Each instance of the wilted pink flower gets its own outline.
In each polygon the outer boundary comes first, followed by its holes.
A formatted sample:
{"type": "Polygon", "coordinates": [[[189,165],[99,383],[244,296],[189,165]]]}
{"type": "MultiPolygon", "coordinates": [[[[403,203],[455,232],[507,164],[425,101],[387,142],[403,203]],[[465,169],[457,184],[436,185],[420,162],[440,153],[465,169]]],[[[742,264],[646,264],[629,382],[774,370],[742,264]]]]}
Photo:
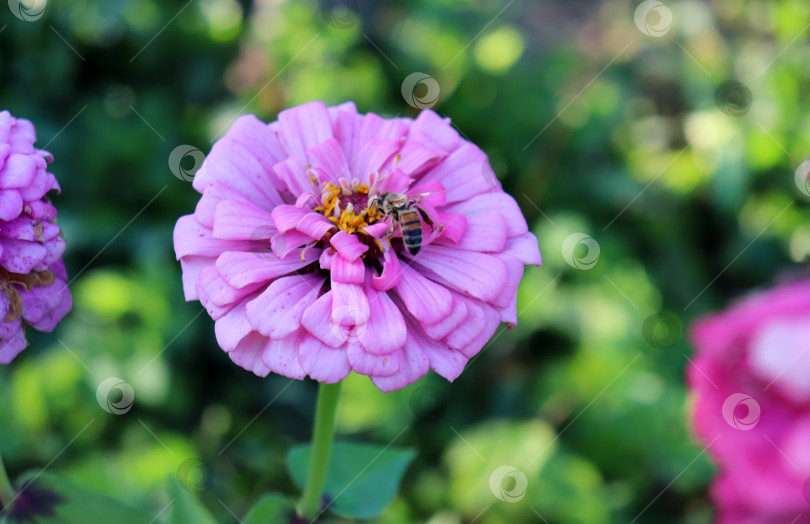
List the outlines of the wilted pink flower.
{"type": "Polygon", "coordinates": [[[805,280],[785,284],[742,301],[726,311],[699,321],[691,333],[698,354],[688,371],[688,383],[695,394],[694,423],[696,432],[708,447],[707,451],[717,462],[719,472],[712,485],[712,495],[718,510],[718,522],[726,524],[785,522],[810,523],[810,370],[810,281],[805,280]]]}
{"type": "Polygon", "coordinates": [[[194,214],[179,218],[174,233],[175,252],[182,265],[186,300],[199,299],[214,319],[217,340],[234,362],[263,377],[271,372],[299,379],[308,375],[318,381],[335,383],[354,371],[368,376],[385,392],[405,387],[432,369],[449,380],[455,380],[471,357],[478,353],[503,320],[512,326],[517,322],[516,293],[525,264],[541,264],[538,247],[515,201],[502,191],[483,151],[460,137],[450,124],[431,111],[424,111],[416,118],[384,119],[374,114],[360,115],[352,102],[333,108],[314,102],[281,112],[278,121],[267,125],[250,116],[242,116],[213,148],[194,179],[193,187],[203,195],[194,214]],[[413,203],[415,214],[400,215],[413,255],[405,248],[399,225],[389,234],[392,218],[384,213],[392,203],[413,203]]]}
{"type": "Polygon", "coordinates": [[[52,331],[58,322],[71,308],[71,296],[66,285],[67,276],[61,257],[66,246],[55,221],[57,212],[45,196],[51,189],[60,190],[54,175],[46,171],[48,163],[53,160],[51,154],[33,147],[36,138],[34,126],[29,121],[12,117],[8,111],[1,111],[0,116],[0,320],[0,363],[10,363],[27,345],[24,332],[25,323],[40,331],[52,331]]]}

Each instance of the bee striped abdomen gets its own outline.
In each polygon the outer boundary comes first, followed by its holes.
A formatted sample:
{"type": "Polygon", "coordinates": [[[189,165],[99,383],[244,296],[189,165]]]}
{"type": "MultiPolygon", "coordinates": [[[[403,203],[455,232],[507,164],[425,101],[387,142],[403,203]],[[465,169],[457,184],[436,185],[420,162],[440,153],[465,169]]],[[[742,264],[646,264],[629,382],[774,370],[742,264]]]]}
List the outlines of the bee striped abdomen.
{"type": "Polygon", "coordinates": [[[400,214],[400,224],[404,245],[412,255],[416,255],[421,248],[422,240],[422,229],[418,214],[414,211],[408,210],[400,214]]]}

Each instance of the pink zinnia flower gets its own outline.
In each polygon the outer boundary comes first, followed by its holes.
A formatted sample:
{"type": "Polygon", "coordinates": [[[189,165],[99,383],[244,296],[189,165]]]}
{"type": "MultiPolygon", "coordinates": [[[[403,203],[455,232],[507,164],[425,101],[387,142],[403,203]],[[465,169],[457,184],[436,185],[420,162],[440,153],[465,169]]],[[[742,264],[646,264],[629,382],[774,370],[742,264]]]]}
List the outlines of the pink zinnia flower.
{"type": "Polygon", "coordinates": [[[34,126],[29,121],[12,117],[8,111],[1,111],[0,116],[0,319],[0,363],[9,364],[27,345],[24,330],[26,324],[40,331],[52,331],[58,322],[71,308],[71,296],[66,285],[67,276],[61,257],[65,248],[65,243],[55,222],[57,213],[45,195],[51,190],[61,190],[54,176],[46,171],[48,163],[53,160],[51,154],[33,147],[36,138],[34,126]]]}
{"type": "Polygon", "coordinates": [[[694,424],[697,434],[708,446],[708,452],[717,462],[719,472],[712,485],[712,495],[718,511],[718,522],[730,524],[774,522],[810,522],[810,388],[810,280],[786,283],[769,291],[752,296],[721,313],[701,320],[693,329],[692,338],[697,349],[694,365],[688,368],[688,382],[695,395],[694,424]]]}
{"type": "Polygon", "coordinates": [[[281,112],[278,121],[267,125],[252,116],[242,116],[213,148],[194,179],[193,186],[202,196],[194,214],[179,218],[174,233],[175,252],[182,265],[186,300],[200,300],[214,320],[217,340],[235,363],[263,377],[271,372],[302,380],[305,376],[327,383],[339,382],[352,371],[370,376],[378,387],[386,392],[411,384],[431,369],[453,381],[504,321],[512,326],[517,322],[516,293],[525,264],[541,264],[537,242],[514,199],[502,191],[481,149],[459,137],[448,121],[427,110],[415,118],[384,119],[374,114],[358,115],[353,102],[330,108],[316,101],[281,112]],[[389,234],[394,217],[385,215],[395,194],[416,213],[405,213],[389,234]],[[410,232],[403,242],[402,228],[410,232]]]}

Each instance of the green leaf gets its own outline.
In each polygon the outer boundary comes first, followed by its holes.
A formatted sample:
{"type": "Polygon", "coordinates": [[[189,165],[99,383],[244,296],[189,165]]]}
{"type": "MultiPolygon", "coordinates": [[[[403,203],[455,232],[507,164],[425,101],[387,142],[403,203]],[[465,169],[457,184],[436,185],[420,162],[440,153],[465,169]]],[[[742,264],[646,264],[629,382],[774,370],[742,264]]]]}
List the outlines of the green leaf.
{"type": "Polygon", "coordinates": [[[153,520],[156,515],[121,502],[106,495],[76,484],[55,474],[30,472],[22,476],[18,481],[19,495],[13,503],[12,516],[8,516],[6,522],[16,524],[108,524],[112,522],[119,524],[146,524],[153,520]]]}
{"type": "MultiPolygon", "coordinates": [[[[332,513],[349,518],[371,519],[379,516],[396,496],[401,479],[408,466],[415,457],[415,451],[408,449],[385,448],[373,445],[336,442],[333,447],[328,470],[324,495],[331,503],[328,508],[332,513]]],[[[287,463],[294,482],[302,489],[307,480],[311,445],[295,446],[289,453],[287,463]]]]}
{"type": "Polygon", "coordinates": [[[172,476],[169,481],[169,492],[170,496],[173,501],[171,505],[171,524],[186,524],[190,523],[199,524],[217,524],[216,520],[200,501],[197,496],[182,486],[178,481],[176,476],[172,476]]]}
{"type": "Polygon", "coordinates": [[[257,502],[242,521],[243,524],[252,524],[285,523],[290,521],[290,516],[295,514],[295,508],[292,502],[284,496],[277,494],[267,494],[257,502]]]}

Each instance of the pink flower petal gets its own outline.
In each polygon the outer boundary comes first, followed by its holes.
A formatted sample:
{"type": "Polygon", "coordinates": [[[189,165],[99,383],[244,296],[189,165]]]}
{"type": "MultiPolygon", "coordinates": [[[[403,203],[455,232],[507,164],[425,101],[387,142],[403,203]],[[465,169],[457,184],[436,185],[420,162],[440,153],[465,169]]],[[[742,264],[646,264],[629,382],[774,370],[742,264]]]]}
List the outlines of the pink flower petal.
{"type": "Polygon", "coordinates": [[[196,292],[200,300],[209,312],[214,320],[216,320],[230,309],[234,303],[242,300],[261,287],[264,283],[258,283],[250,285],[240,289],[235,288],[227,283],[220,275],[215,266],[210,266],[201,270],[197,284],[196,292]]]}
{"type": "MultiPolygon", "coordinates": [[[[294,251],[299,252],[303,246],[312,242],[311,237],[296,230],[291,230],[284,233],[277,233],[270,238],[270,252],[281,258],[285,258],[294,251]]],[[[261,251],[267,252],[266,249],[261,251]]]]}
{"type": "Polygon", "coordinates": [[[251,246],[249,242],[245,240],[236,241],[230,240],[214,239],[212,230],[203,226],[195,219],[194,215],[187,215],[179,218],[174,228],[174,246],[177,259],[191,255],[210,257],[215,257],[226,251],[237,250],[249,250],[251,246]]]}
{"type": "Polygon", "coordinates": [[[252,332],[252,327],[245,315],[247,299],[237,303],[234,307],[215,322],[215,334],[218,344],[224,351],[229,352],[235,349],[242,339],[252,332]]]}
{"type": "Polygon", "coordinates": [[[187,256],[180,259],[182,274],[182,278],[185,301],[199,300],[197,295],[196,288],[200,273],[203,269],[210,266],[214,266],[216,258],[195,256],[187,256]]]}
{"type": "Polygon", "coordinates": [[[302,324],[307,331],[324,343],[334,348],[340,347],[347,341],[346,329],[338,325],[333,324],[330,319],[333,307],[333,291],[328,291],[314,302],[311,306],[306,309],[302,318],[302,324]]]}
{"type": "Polygon", "coordinates": [[[279,340],[270,340],[262,355],[262,359],[264,363],[272,372],[291,378],[300,380],[305,378],[306,374],[301,367],[299,361],[299,353],[298,349],[302,340],[306,333],[300,330],[283,339],[279,340]]]}
{"type": "Polygon", "coordinates": [[[368,300],[361,285],[341,283],[336,281],[333,274],[331,285],[333,303],[332,304],[331,322],[339,326],[351,326],[365,324],[368,320],[370,312],[368,300]]]}
{"type": "Polygon", "coordinates": [[[505,248],[507,227],[502,214],[493,211],[466,216],[466,228],[460,242],[455,246],[460,249],[482,252],[491,252],[496,253],[501,251],[505,248]]]}
{"type": "Polygon", "coordinates": [[[272,207],[283,203],[281,196],[272,182],[271,178],[256,158],[241,143],[237,142],[227,134],[223,138],[217,141],[195,175],[192,185],[198,192],[202,193],[211,185],[218,182],[242,194],[248,200],[260,207],[272,207]]]}
{"type": "Polygon", "coordinates": [[[519,236],[524,234],[529,230],[525,219],[516,201],[508,194],[501,192],[492,192],[476,196],[466,201],[459,202],[448,207],[447,211],[464,214],[469,217],[475,214],[490,211],[496,211],[504,216],[507,227],[507,236],[510,238],[519,236]]]}
{"type": "Polygon", "coordinates": [[[441,212],[438,212],[433,219],[435,224],[441,230],[441,234],[437,235],[437,239],[441,239],[444,245],[456,245],[460,243],[463,238],[467,228],[467,217],[461,214],[441,212]]]}
{"type": "Polygon", "coordinates": [[[350,260],[356,259],[368,250],[368,246],[360,242],[356,235],[350,235],[343,230],[341,230],[331,238],[330,243],[342,256],[350,260]]]}
{"type": "Polygon", "coordinates": [[[316,300],[325,279],[313,274],[282,277],[274,281],[257,297],[247,304],[246,311],[246,317],[253,329],[272,339],[283,339],[289,336],[301,327],[301,320],[305,310],[316,300]]]}
{"type": "Polygon", "coordinates": [[[263,377],[267,376],[270,371],[269,367],[264,364],[262,356],[269,342],[268,339],[255,332],[252,332],[241,340],[235,349],[227,353],[233,362],[247,370],[252,372],[258,376],[263,377]]]}
{"type": "Polygon", "coordinates": [[[40,157],[28,154],[12,154],[6,159],[0,174],[0,190],[12,188],[23,188],[33,183],[39,169],[44,170],[47,166],[45,160],[40,157]]]}
{"type": "Polygon", "coordinates": [[[431,181],[433,182],[422,183],[409,189],[407,193],[410,196],[414,197],[418,196],[422,202],[436,207],[445,205],[446,201],[446,193],[445,188],[441,182],[437,181],[431,181]]]}
{"type": "Polygon", "coordinates": [[[339,142],[332,138],[309,150],[308,155],[314,168],[321,168],[328,176],[330,181],[336,181],[341,177],[350,178],[349,167],[339,142]]]}
{"type": "Polygon", "coordinates": [[[389,248],[384,252],[382,265],[384,269],[380,275],[373,274],[372,279],[374,288],[379,291],[387,291],[392,289],[399,284],[401,277],[401,267],[399,259],[393,249],[389,248]]]}
{"type": "Polygon", "coordinates": [[[465,346],[459,349],[462,354],[468,358],[472,358],[479,353],[492,337],[500,325],[501,321],[499,312],[494,308],[488,305],[484,304],[482,306],[485,314],[484,329],[473,339],[465,346]]]}
{"type": "Polygon", "coordinates": [[[289,191],[294,195],[300,195],[304,193],[314,194],[316,191],[316,186],[304,169],[304,165],[300,159],[296,157],[292,157],[276,164],[273,169],[278,178],[283,181],[289,191]]]}
{"type": "Polygon", "coordinates": [[[272,214],[273,221],[276,227],[280,232],[285,233],[295,228],[301,219],[310,214],[314,214],[315,212],[309,209],[301,208],[291,205],[280,205],[273,209],[272,214]]]}
{"type": "Polygon", "coordinates": [[[400,150],[401,159],[398,167],[406,173],[410,175],[417,175],[434,166],[447,156],[448,152],[444,149],[436,145],[430,143],[430,138],[423,133],[417,132],[410,134],[400,150]]]}
{"type": "Polygon", "coordinates": [[[349,284],[362,284],[365,280],[365,276],[366,270],[365,265],[361,259],[350,260],[339,254],[333,258],[331,266],[331,277],[333,282],[349,284]]]}
{"type": "Polygon", "coordinates": [[[370,283],[366,282],[363,288],[369,304],[370,313],[367,321],[363,328],[358,330],[359,335],[358,339],[360,343],[367,352],[375,354],[388,354],[400,349],[405,343],[407,332],[403,316],[399,309],[386,292],[376,291],[370,283]]]}
{"type": "Polygon", "coordinates": [[[373,172],[379,171],[387,161],[397,153],[401,145],[400,140],[373,140],[366,143],[354,158],[350,159],[350,169],[353,176],[357,178],[363,183],[367,183],[369,179],[369,175],[373,172]]]}
{"type": "Polygon", "coordinates": [[[272,217],[270,213],[250,203],[233,200],[220,201],[216,208],[213,234],[215,238],[230,240],[250,240],[269,239],[275,231],[272,217]]]}
{"type": "Polygon", "coordinates": [[[23,332],[21,318],[11,322],[4,322],[0,323],[0,364],[8,364],[28,346],[23,332]]]}
{"type": "Polygon", "coordinates": [[[388,392],[401,389],[414,382],[426,374],[430,368],[430,363],[426,353],[422,349],[414,340],[413,336],[409,335],[407,341],[400,352],[400,364],[398,372],[388,377],[373,376],[372,381],[381,391],[388,392]]]}
{"type": "Polygon", "coordinates": [[[517,294],[518,288],[524,273],[524,264],[511,255],[505,254],[494,255],[507,267],[506,273],[507,279],[505,284],[502,288],[500,293],[490,302],[497,307],[508,307],[517,294]]]}
{"type": "Polygon", "coordinates": [[[464,294],[489,302],[499,295],[502,288],[507,282],[507,270],[505,265],[494,256],[476,252],[466,251],[435,245],[430,245],[423,248],[421,252],[413,259],[413,263],[423,269],[423,272],[435,281],[443,283],[464,294]]]}
{"type": "Polygon", "coordinates": [[[451,312],[452,306],[452,298],[450,292],[442,286],[426,278],[414,269],[407,266],[402,266],[399,284],[395,288],[398,295],[404,303],[409,312],[419,321],[428,324],[435,324],[451,312]]]}
{"type": "Polygon", "coordinates": [[[345,349],[332,349],[313,336],[305,336],[299,347],[299,363],[303,371],[314,380],[327,383],[336,383],[344,379],[352,370],[345,349]]]}
{"type": "Polygon", "coordinates": [[[535,265],[540,266],[542,262],[537,239],[533,233],[528,232],[518,236],[507,240],[504,252],[510,254],[523,263],[527,265],[535,265]]]}
{"type": "Polygon", "coordinates": [[[374,354],[367,351],[360,344],[353,340],[348,340],[347,345],[346,354],[350,363],[352,368],[355,372],[371,376],[390,376],[398,372],[400,362],[399,352],[384,354],[374,354]]]}
{"type": "Polygon", "coordinates": [[[239,289],[252,284],[266,282],[305,267],[318,259],[320,253],[315,249],[304,252],[304,259],[294,254],[290,254],[282,260],[270,253],[259,253],[228,251],[219,256],[216,263],[217,272],[233,287],[239,289]]]}
{"type": "Polygon", "coordinates": [[[307,235],[314,240],[319,240],[328,232],[335,229],[335,225],[319,213],[312,212],[305,215],[301,218],[296,226],[297,230],[307,235]]]}
{"type": "Polygon", "coordinates": [[[448,152],[454,151],[461,142],[459,134],[450,123],[450,119],[441,117],[429,108],[421,111],[416,119],[411,126],[409,136],[420,136],[423,134],[428,137],[430,143],[435,144],[448,152]]]}
{"type": "Polygon", "coordinates": [[[390,220],[380,222],[364,227],[363,230],[369,235],[375,238],[379,239],[383,237],[390,228],[390,220]]]}
{"type": "Polygon", "coordinates": [[[449,333],[444,340],[450,347],[457,350],[465,347],[475,340],[486,329],[486,317],[483,305],[479,301],[466,299],[457,295],[453,299],[461,300],[465,302],[467,313],[467,317],[464,323],[449,333]]]}
{"type": "Polygon", "coordinates": [[[48,254],[47,249],[43,246],[34,242],[4,238],[0,238],[0,246],[2,246],[2,253],[0,253],[0,265],[8,271],[14,273],[27,274],[34,269],[35,266],[39,265],[48,254]]]}
{"type": "MultiPolygon", "coordinates": [[[[35,287],[30,291],[24,290],[20,292],[23,303],[23,320],[29,325],[38,331],[47,332],[53,331],[58,323],[72,308],[72,297],[64,279],[60,277],[51,285],[46,287],[35,287]]],[[[4,313],[0,318],[6,318],[4,313]]]]}
{"type": "Polygon", "coordinates": [[[278,116],[279,127],[281,143],[288,155],[298,158],[301,162],[306,163],[308,159],[306,154],[307,150],[315,147],[332,137],[332,127],[330,117],[325,105],[321,102],[310,102],[299,106],[281,111],[278,116]]]}
{"type": "Polygon", "coordinates": [[[465,300],[456,294],[453,298],[453,306],[450,314],[441,319],[440,321],[434,324],[422,324],[422,328],[427,335],[432,338],[438,340],[442,339],[468,319],[468,313],[465,300]]]}
{"type": "Polygon", "coordinates": [[[227,133],[233,140],[243,145],[259,162],[267,174],[271,176],[272,168],[276,163],[284,159],[286,155],[275,132],[271,130],[269,126],[261,121],[253,115],[243,115],[236,120],[227,133]]]}
{"type": "Polygon", "coordinates": [[[448,204],[466,201],[477,195],[489,192],[493,189],[489,180],[485,173],[485,167],[489,166],[487,156],[476,145],[465,143],[429,171],[421,178],[420,183],[439,181],[446,189],[446,200],[448,204]]]}
{"type": "MultiPolygon", "coordinates": [[[[219,182],[214,182],[206,187],[204,192],[201,198],[198,202],[194,212],[194,218],[201,224],[209,229],[213,229],[215,218],[216,205],[225,200],[234,200],[242,202],[251,202],[243,194],[235,190],[231,189],[219,182]]],[[[256,206],[266,210],[272,209],[272,206],[256,206]]]]}
{"type": "Polygon", "coordinates": [[[19,192],[12,189],[8,189],[4,190],[0,190],[0,219],[8,221],[12,220],[18,216],[23,210],[23,201],[19,192]]]}

